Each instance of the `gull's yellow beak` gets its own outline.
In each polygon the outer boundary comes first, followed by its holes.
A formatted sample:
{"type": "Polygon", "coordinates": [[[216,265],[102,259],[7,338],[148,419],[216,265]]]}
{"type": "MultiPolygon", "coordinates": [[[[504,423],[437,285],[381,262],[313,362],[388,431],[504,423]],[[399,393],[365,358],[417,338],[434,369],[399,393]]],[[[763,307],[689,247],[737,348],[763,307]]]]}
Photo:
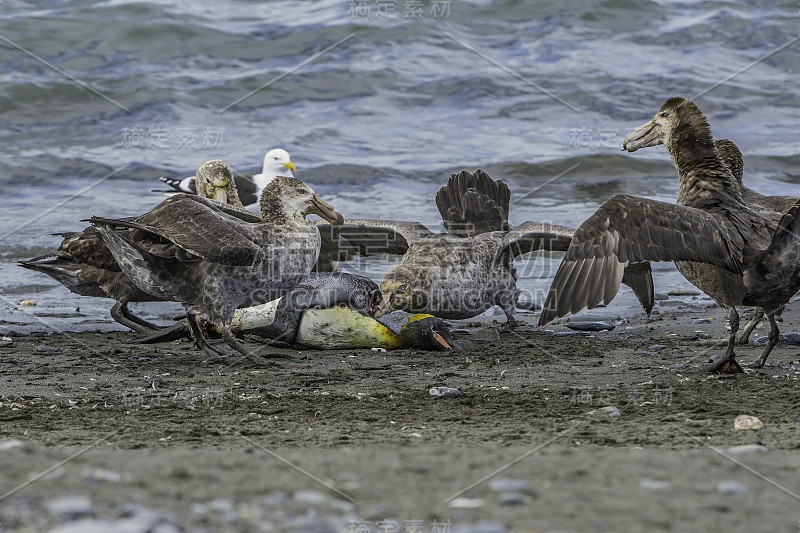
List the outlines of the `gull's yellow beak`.
{"type": "Polygon", "coordinates": [[[294,172],[296,171],[296,167],[294,163],[290,161],[282,165],[285,167],[293,171],[294,172]]]}

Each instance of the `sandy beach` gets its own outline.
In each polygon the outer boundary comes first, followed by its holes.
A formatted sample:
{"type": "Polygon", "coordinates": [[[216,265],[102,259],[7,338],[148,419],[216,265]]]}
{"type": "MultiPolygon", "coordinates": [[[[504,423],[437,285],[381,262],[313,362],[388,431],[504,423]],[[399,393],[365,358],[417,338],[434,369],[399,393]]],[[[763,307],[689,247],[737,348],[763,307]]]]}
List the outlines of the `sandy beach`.
{"type": "MultiPolygon", "coordinates": [[[[242,358],[209,361],[186,340],[164,345],[137,345],[135,334],[119,332],[10,335],[0,351],[3,387],[0,402],[0,461],[4,493],[79,451],[85,452],[0,503],[1,531],[101,531],[251,531],[405,531],[420,524],[427,531],[579,531],[797,531],[800,460],[800,351],[796,345],[780,343],[763,369],[732,376],[707,374],[708,359],[722,350],[701,341],[724,337],[726,312],[700,297],[661,300],[652,318],[612,316],[597,308],[590,317],[615,321],[614,331],[577,333],[561,325],[536,329],[534,312],[518,312],[523,326],[497,340],[477,341],[451,352],[344,350],[279,350],[308,366],[289,369],[256,367],[242,358]],[[738,415],[755,415],[764,425],[760,430],[734,430],[738,415]],[[428,392],[439,385],[459,389],[459,397],[436,397],[428,392]],[[67,519],[60,504],[79,513],[67,519]]],[[[791,304],[781,325],[784,334],[798,330],[797,304],[791,304]]],[[[755,359],[761,347],[752,344],[737,349],[741,361],[755,359]]]]}

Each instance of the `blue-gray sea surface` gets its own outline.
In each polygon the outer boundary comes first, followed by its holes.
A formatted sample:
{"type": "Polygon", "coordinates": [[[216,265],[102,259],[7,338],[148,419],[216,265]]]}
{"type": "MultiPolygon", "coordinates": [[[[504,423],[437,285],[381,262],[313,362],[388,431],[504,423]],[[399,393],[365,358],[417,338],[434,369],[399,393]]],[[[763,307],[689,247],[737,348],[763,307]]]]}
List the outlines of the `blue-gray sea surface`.
{"type": "MultiPolygon", "coordinates": [[[[109,325],[110,300],[77,297],[48,277],[19,268],[15,262],[54,250],[61,240],[49,233],[82,229],[88,216],[120,217],[144,213],[164,197],[150,192],[160,175],[187,176],[206,160],[221,156],[240,172],[256,170],[269,147],[285,147],[298,167],[297,174],[347,217],[417,220],[436,230],[442,228],[432,196],[453,171],[481,168],[512,186],[511,223],[533,220],[576,226],[613,194],[628,193],[673,202],[677,188],[676,175],[663,146],[630,154],[621,152],[621,137],[648,119],[669,96],[692,96],[709,118],[715,136],[735,140],[745,155],[745,183],[764,194],[800,194],[800,6],[796,0],[769,2],[631,1],[570,1],[362,0],[190,2],[106,0],[25,2],[6,0],[0,3],[0,194],[0,331],[31,329],[92,329],[109,325]],[[24,298],[38,302],[34,308],[17,305],[24,298]]],[[[557,255],[517,260],[521,288],[540,303],[561,258],[557,255]]],[[[657,264],[655,275],[657,291],[688,286],[670,264],[657,264]]],[[[636,303],[625,287],[606,312],[630,314],[636,303]]],[[[134,307],[150,317],[167,317],[180,309],[170,303],[134,307]]],[[[366,263],[367,273],[378,280],[395,259],[366,263]]]]}

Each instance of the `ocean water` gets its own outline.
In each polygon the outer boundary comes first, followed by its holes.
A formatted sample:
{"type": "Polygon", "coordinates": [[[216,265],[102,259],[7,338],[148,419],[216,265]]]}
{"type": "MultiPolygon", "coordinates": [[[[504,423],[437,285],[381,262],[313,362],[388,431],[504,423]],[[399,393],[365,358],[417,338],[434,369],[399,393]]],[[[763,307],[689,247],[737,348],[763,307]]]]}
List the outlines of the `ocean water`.
{"type": "MultiPolygon", "coordinates": [[[[745,155],[745,183],[764,194],[800,194],[800,5],[797,0],[772,2],[596,1],[339,0],[198,2],[140,1],[4,1],[0,2],[0,195],[0,331],[26,329],[87,329],[115,327],[108,316],[110,300],[77,297],[46,276],[19,268],[15,262],[54,250],[61,240],[50,233],[81,229],[90,215],[117,217],[141,214],[164,198],[151,192],[161,175],[189,175],[206,160],[220,156],[241,172],[257,170],[265,151],[278,146],[289,151],[301,177],[348,218],[412,219],[441,230],[433,196],[453,171],[481,168],[512,186],[511,222],[534,220],[577,226],[611,195],[624,192],[672,202],[678,181],[663,146],[630,154],[621,152],[622,136],[651,117],[668,96],[692,96],[709,118],[715,136],[735,140],[745,155]],[[36,307],[20,307],[23,298],[37,301],[36,307]]],[[[541,302],[561,258],[557,254],[518,259],[522,289],[541,302]]],[[[658,264],[654,275],[658,291],[688,286],[671,264],[658,264]]],[[[133,306],[148,317],[168,317],[180,309],[170,304],[133,306]]],[[[385,259],[353,267],[378,279],[397,259],[385,259]]],[[[625,288],[607,311],[621,313],[636,304],[625,288]]]]}

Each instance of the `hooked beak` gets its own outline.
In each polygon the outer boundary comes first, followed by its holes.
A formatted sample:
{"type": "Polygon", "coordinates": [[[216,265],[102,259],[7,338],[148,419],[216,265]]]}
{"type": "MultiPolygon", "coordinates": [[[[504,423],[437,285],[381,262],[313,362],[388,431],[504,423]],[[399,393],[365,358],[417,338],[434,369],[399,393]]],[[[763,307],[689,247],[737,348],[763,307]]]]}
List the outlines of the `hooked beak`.
{"type": "Polygon", "coordinates": [[[653,146],[661,144],[660,133],[660,125],[655,122],[655,120],[651,120],[635,129],[632,133],[628,134],[623,140],[623,150],[633,152],[641,148],[653,146]]]}
{"type": "Polygon", "coordinates": [[[290,161],[288,162],[283,164],[284,167],[291,170],[292,172],[296,171],[296,167],[294,163],[290,161]]]}
{"type": "Polygon", "coordinates": [[[382,298],[375,307],[373,317],[376,318],[390,313],[394,310],[392,304],[393,297],[393,293],[388,294],[383,294],[382,298]]]}
{"type": "Polygon", "coordinates": [[[340,226],[344,223],[344,219],[342,215],[336,211],[332,205],[313,195],[313,196],[310,202],[310,206],[307,212],[319,215],[321,217],[332,224],[340,226]]]}
{"type": "Polygon", "coordinates": [[[228,197],[228,192],[227,187],[214,187],[213,192],[213,200],[223,203],[227,203],[228,197]]]}

